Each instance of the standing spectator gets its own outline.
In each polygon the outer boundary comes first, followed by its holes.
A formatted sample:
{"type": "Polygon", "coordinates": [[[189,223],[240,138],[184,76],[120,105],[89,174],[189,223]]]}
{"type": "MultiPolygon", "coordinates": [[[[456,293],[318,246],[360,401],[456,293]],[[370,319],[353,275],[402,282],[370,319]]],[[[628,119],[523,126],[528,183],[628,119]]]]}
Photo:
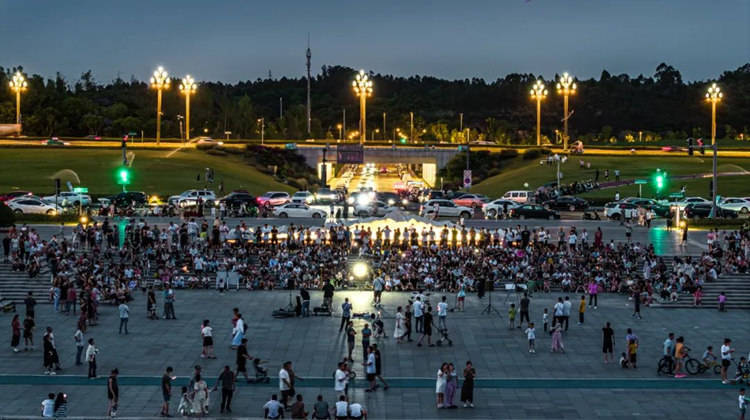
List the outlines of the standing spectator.
{"type": "Polygon", "coordinates": [[[718,309],[720,312],[724,312],[726,310],[725,307],[727,299],[724,291],[721,291],[718,297],[718,309]]]}
{"type": "Polygon", "coordinates": [[[424,318],[424,307],[420,296],[417,296],[412,306],[414,321],[415,319],[415,333],[423,333],[424,329],[424,324],[423,326],[424,318]]]}
{"type": "Polygon", "coordinates": [[[389,388],[388,384],[382,376],[382,357],[381,353],[376,344],[372,344],[371,346],[375,355],[376,366],[376,378],[378,379],[383,383],[384,387],[383,389],[386,390],[389,388]]]}
{"type": "Polygon", "coordinates": [[[444,402],[444,408],[458,408],[454,403],[455,394],[458,386],[458,381],[457,376],[454,365],[451,363],[449,363],[447,369],[446,384],[444,402]]]}
{"type": "Polygon", "coordinates": [[[128,332],[129,308],[124,301],[118,306],[120,321],[119,330],[118,334],[122,334],[123,326],[124,326],[125,333],[127,336],[128,332]]]}
{"type": "Polygon", "coordinates": [[[35,309],[36,301],[33,297],[33,295],[31,291],[29,291],[26,298],[25,297],[24,301],[26,312],[26,317],[34,318],[35,316],[35,309]]]}
{"type": "Polygon", "coordinates": [[[334,390],[338,395],[343,396],[347,393],[347,388],[349,377],[349,372],[348,374],[346,363],[340,362],[336,371],[334,375],[334,390]]]}
{"type": "Polygon", "coordinates": [[[441,302],[439,302],[437,306],[438,310],[438,329],[443,332],[447,330],[447,323],[446,325],[448,307],[447,300],[447,296],[442,296],[441,302]]]}
{"type": "Polygon", "coordinates": [[[19,352],[18,347],[20,343],[21,331],[21,324],[19,320],[19,315],[15,314],[12,319],[11,324],[12,333],[11,346],[13,352],[17,353],[19,352]]]}
{"type": "Polygon", "coordinates": [[[46,331],[43,337],[43,349],[44,353],[43,358],[45,370],[45,374],[50,375],[55,375],[57,370],[61,370],[60,366],[59,357],[56,346],[52,327],[46,327],[46,331]]]}
{"type": "Polygon", "coordinates": [[[603,357],[605,365],[610,361],[614,361],[613,357],[614,347],[614,332],[609,321],[605,325],[602,329],[603,335],[603,357]]]}
{"type": "Polygon", "coordinates": [[[250,378],[248,377],[246,365],[247,361],[252,359],[247,350],[247,339],[243,338],[240,344],[237,348],[236,357],[236,361],[237,369],[236,367],[235,377],[238,377],[241,372],[249,384],[250,378]]]}
{"type": "Polygon", "coordinates": [[[422,335],[418,341],[416,346],[421,347],[422,340],[426,337],[427,339],[427,343],[429,347],[434,347],[434,343],[431,343],[432,327],[433,318],[432,314],[432,310],[430,306],[427,306],[427,309],[423,316],[422,324],[423,331],[422,335]]]}
{"type": "Polygon", "coordinates": [[[436,385],[436,404],[438,409],[444,408],[445,391],[447,383],[448,365],[447,363],[443,363],[440,368],[437,372],[436,385]]]}
{"type": "Polygon", "coordinates": [[[171,286],[165,290],[164,295],[164,319],[176,319],[174,308],[175,294],[171,286]]]}
{"type": "Polygon", "coordinates": [[[231,403],[235,387],[236,378],[235,375],[231,370],[229,365],[225,365],[225,366],[218,378],[213,390],[216,390],[221,383],[221,396],[220,413],[225,413],[223,412],[231,413],[231,403]]]}
{"type": "Polygon", "coordinates": [[[109,378],[108,376],[107,385],[108,404],[107,415],[109,417],[115,417],[117,411],[119,400],[119,388],[117,378],[119,372],[117,368],[116,368],[111,371],[109,378]]]}
{"type": "Polygon", "coordinates": [[[49,393],[48,398],[42,401],[41,406],[41,416],[44,417],[49,417],[49,418],[53,417],[54,413],[55,398],[56,398],[54,393],[49,393]]]}
{"type": "Polygon", "coordinates": [[[202,348],[201,358],[215,359],[214,350],[214,345],[212,335],[212,328],[209,320],[204,320],[201,331],[202,343],[203,350],[202,348]]]}
{"type": "Polygon", "coordinates": [[[628,356],[629,365],[633,368],[637,368],[637,351],[639,344],[639,340],[636,334],[634,334],[631,328],[628,328],[626,338],[626,348],[628,356]]]}
{"type": "Polygon", "coordinates": [[[24,328],[23,332],[24,344],[24,351],[33,351],[34,349],[33,333],[35,328],[35,323],[33,317],[27,314],[23,322],[23,326],[24,328]]]}
{"type": "Polygon", "coordinates": [[[302,316],[305,317],[309,317],[310,315],[310,295],[309,293],[303,285],[300,289],[300,294],[302,301],[302,316]]]}
{"type": "Polygon", "coordinates": [[[367,356],[365,360],[362,364],[365,368],[367,379],[369,383],[370,387],[364,391],[366,392],[371,392],[375,391],[376,385],[375,376],[376,378],[376,360],[375,355],[372,348],[368,347],[367,350],[367,356]]]}
{"type": "Polygon", "coordinates": [[[81,327],[81,323],[79,320],[78,324],[77,329],[73,336],[76,347],[76,360],[75,364],[78,366],[82,365],[81,357],[82,357],[84,345],[83,336],[83,332],[81,327]]]}
{"type": "Polygon", "coordinates": [[[562,324],[558,323],[553,325],[552,329],[551,352],[560,352],[564,353],[564,345],[562,339],[562,324]]]}
{"type": "Polygon", "coordinates": [[[464,380],[461,391],[461,400],[464,404],[464,409],[468,406],[472,408],[474,407],[473,401],[474,381],[476,374],[475,368],[473,366],[471,361],[467,361],[463,372],[464,380]]]}
{"type": "Polygon", "coordinates": [[[584,323],[584,315],[586,308],[586,302],[585,295],[582,295],[579,304],[579,320],[578,324],[580,325],[584,323]]]}
{"type": "Polygon", "coordinates": [[[529,351],[529,353],[535,353],[535,332],[534,323],[529,323],[527,329],[526,328],[525,332],[527,335],[529,351]]]}
{"type": "Polygon", "coordinates": [[[171,396],[172,381],[176,378],[172,376],[173,372],[173,368],[170,366],[168,366],[161,380],[161,387],[163,399],[163,402],[161,410],[161,416],[169,417],[169,404],[171,396]]]}
{"type": "Polygon", "coordinates": [[[572,303],[570,301],[569,296],[566,296],[563,305],[563,312],[564,324],[565,331],[567,331],[569,326],[569,320],[571,312],[572,307],[572,303]]]}
{"type": "Polygon", "coordinates": [[[598,283],[594,280],[592,279],[589,283],[588,287],[589,297],[589,306],[590,308],[593,304],[594,309],[597,309],[598,305],[598,283]]]}
{"type": "Polygon", "coordinates": [[[292,389],[293,389],[289,370],[291,369],[291,362],[287,360],[283,365],[279,372],[279,388],[281,396],[281,402],[286,410],[289,408],[288,402],[288,398],[293,395],[292,389]]]}
{"type": "Polygon", "coordinates": [[[88,363],[88,378],[92,379],[96,379],[96,367],[97,367],[96,363],[97,355],[99,350],[95,345],[93,337],[88,340],[88,345],[85,356],[88,363]]]}
{"type": "Polygon", "coordinates": [[[370,339],[372,335],[372,331],[366,322],[360,333],[362,334],[361,340],[363,355],[363,360],[366,360],[368,352],[368,348],[370,347],[370,339]]]}
{"type": "MultiPolygon", "coordinates": [[[[347,322],[346,331],[347,339],[348,359],[349,363],[353,361],[352,356],[353,350],[355,346],[356,330],[354,329],[353,322],[347,322]]],[[[283,394],[282,397],[283,400],[283,394]]]]}
{"type": "Polygon", "coordinates": [[[564,318],[564,305],[562,297],[558,297],[558,301],[555,304],[553,310],[554,308],[554,315],[552,324],[554,325],[560,323],[562,323],[564,318]]]}
{"type": "Polygon", "coordinates": [[[632,317],[638,317],[638,319],[642,319],[640,312],[641,296],[640,290],[639,290],[637,286],[633,292],[634,311],[632,315],[632,317]]]}
{"type": "Polygon", "coordinates": [[[724,343],[721,347],[721,377],[723,385],[731,383],[728,381],[727,374],[728,369],[731,364],[732,354],[735,350],[731,348],[731,339],[725,337],[724,343]]]}
{"type": "Polygon", "coordinates": [[[201,416],[208,414],[209,402],[209,392],[207,384],[202,378],[202,377],[199,373],[194,376],[193,395],[193,412],[201,416]]]}
{"type": "Polygon", "coordinates": [[[520,302],[520,318],[518,326],[519,329],[522,328],[522,323],[526,320],[528,326],[530,322],[529,315],[529,308],[530,300],[528,296],[528,292],[524,292],[524,294],[520,302]]]}
{"type": "Polygon", "coordinates": [[[403,313],[402,312],[402,307],[398,305],[395,317],[394,339],[395,338],[397,343],[401,343],[402,339],[405,334],[404,322],[405,322],[403,313]]]}
{"type": "Polygon", "coordinates": [[[347,297],[341,306],[342,310],[342,315],[340,327],[339,332],[340,333],[342,332],[344,327],[348,325],[351,317],[352,306],[347,297]]]}
{"type": "Polygon", "coordinates": [[[231,345],[233,349],[240,345],[243,342],[246,329],[246,325],[240,313],[236,312],[234,323],[233,332],[232,330],[233,337],[231,345]]]}
{"type": "Polygon", "coordinates": [[[739,400],[739,420],[745,420],[745,416],[748,403],[750,400],[749,398],[745,396],[745,388],[740,388],[739,393],[738,402],[739,400]]]}

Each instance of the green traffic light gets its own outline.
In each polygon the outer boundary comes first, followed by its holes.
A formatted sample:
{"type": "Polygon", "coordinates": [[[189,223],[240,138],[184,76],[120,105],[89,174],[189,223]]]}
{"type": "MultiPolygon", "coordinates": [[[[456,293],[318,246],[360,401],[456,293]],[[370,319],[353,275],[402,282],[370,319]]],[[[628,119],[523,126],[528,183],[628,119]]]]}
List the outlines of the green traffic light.
{"type": "Polygon", "coordinates": [[[656,178],[656,186],[658,190],[660,190],[664,187],[664,183],[663,176],[659,175],[656,178]]]}
{"type": "Polygon", "coordinates": [[[124,185],[129,184],[130,178],[130,173],[128,169],[123,168],[119,170],[118,175],[119,179],[119,183],[124,185]]]}

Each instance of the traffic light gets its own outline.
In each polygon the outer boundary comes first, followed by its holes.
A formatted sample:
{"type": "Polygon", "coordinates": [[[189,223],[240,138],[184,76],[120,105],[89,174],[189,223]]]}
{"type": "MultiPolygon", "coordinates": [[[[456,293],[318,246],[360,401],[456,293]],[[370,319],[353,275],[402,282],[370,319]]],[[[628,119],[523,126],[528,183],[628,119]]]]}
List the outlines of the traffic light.
{"type": "Polygon", "coordinates": [[[661,196],[662,192],[667,186],[668,180],[668,176],[667,172],[658,169],[653,178],[653,184],[657,194],[657,196],[661,196]]]}
{"type": "Polygon", "coordinates": [[[123,185],[129,185],[131,180],[131,176],[130,171],[128,168],[122,167],[124,168],[119,168],[117,172],[117,183],[123,185]]]}

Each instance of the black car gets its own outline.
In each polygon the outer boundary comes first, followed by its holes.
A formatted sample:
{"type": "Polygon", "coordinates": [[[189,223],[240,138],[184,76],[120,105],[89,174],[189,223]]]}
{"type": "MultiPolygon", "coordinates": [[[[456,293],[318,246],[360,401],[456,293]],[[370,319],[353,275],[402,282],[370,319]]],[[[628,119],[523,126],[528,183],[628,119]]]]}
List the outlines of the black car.
{"type": "MultiPolygon", "coordinates": [[[[686,218],[694,218],[696,219],[709,217],[711,211],[712,205],[711,203],[696,203],[694,204],[690,204],[685,207],[684,212],[686,218]]],[[[736,211],[724,209],[717,207],[717,216],[721,218],[737,218],[738,214],[736,211]]]]}
{"type": "Polygon", "coordinates": [[[232,192],[223,197],[218,200],[219,204],[224,203],[227,208],[240,208],[243,204],[248,208],[253,207],[257,207],[257,203],[255,197],[250,194],[246,192],[232,192]]]}
{"type": "Polygon", "coordinates": [[[403,207],[402,198],[397,194],[393,192],[377,192],[376,195],[377,199],[385,203],[390,206],[403,207]]]}
{"type": "Polygon", "coordinates": [[[583,199],[573,196],[561,196],[554,199],[544,202],[544,207],[551,209],[562,210],[574,211],[579,210],[585,210],[589,205],[587,201],[583,199]]]}
{"type": "Polygon", "coordinates": [[[510,209],[510,218],[527,219],[535,218],[540,219],[560,219],[560,215],[557,211],[549,209],[539,205],[525,204],[514,208],[510,209]]]}
{"type": "Polygon", "coordinates": [[[118,208],[139,207],[146,206],[148,202],[148,196],[144,192],[130,191],[122,192],[110,198],[111,202],[118,208]]]}

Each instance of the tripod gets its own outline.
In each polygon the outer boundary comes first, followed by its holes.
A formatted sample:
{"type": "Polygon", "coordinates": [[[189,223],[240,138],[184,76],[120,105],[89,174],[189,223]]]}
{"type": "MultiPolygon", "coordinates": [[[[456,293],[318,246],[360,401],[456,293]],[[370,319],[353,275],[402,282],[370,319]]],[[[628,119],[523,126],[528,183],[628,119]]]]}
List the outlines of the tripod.
{"type": "Polygon", "coordinates": [[[492,296],[494,288],[495,287],[493,287],[488,290],[489,301],[487,306],[482,310],[481,314],[491,315],[493,312],[498,315],[498,317],[502,318],[502,316],[500,312],[493,306],[492,301],[492,296]]]}

